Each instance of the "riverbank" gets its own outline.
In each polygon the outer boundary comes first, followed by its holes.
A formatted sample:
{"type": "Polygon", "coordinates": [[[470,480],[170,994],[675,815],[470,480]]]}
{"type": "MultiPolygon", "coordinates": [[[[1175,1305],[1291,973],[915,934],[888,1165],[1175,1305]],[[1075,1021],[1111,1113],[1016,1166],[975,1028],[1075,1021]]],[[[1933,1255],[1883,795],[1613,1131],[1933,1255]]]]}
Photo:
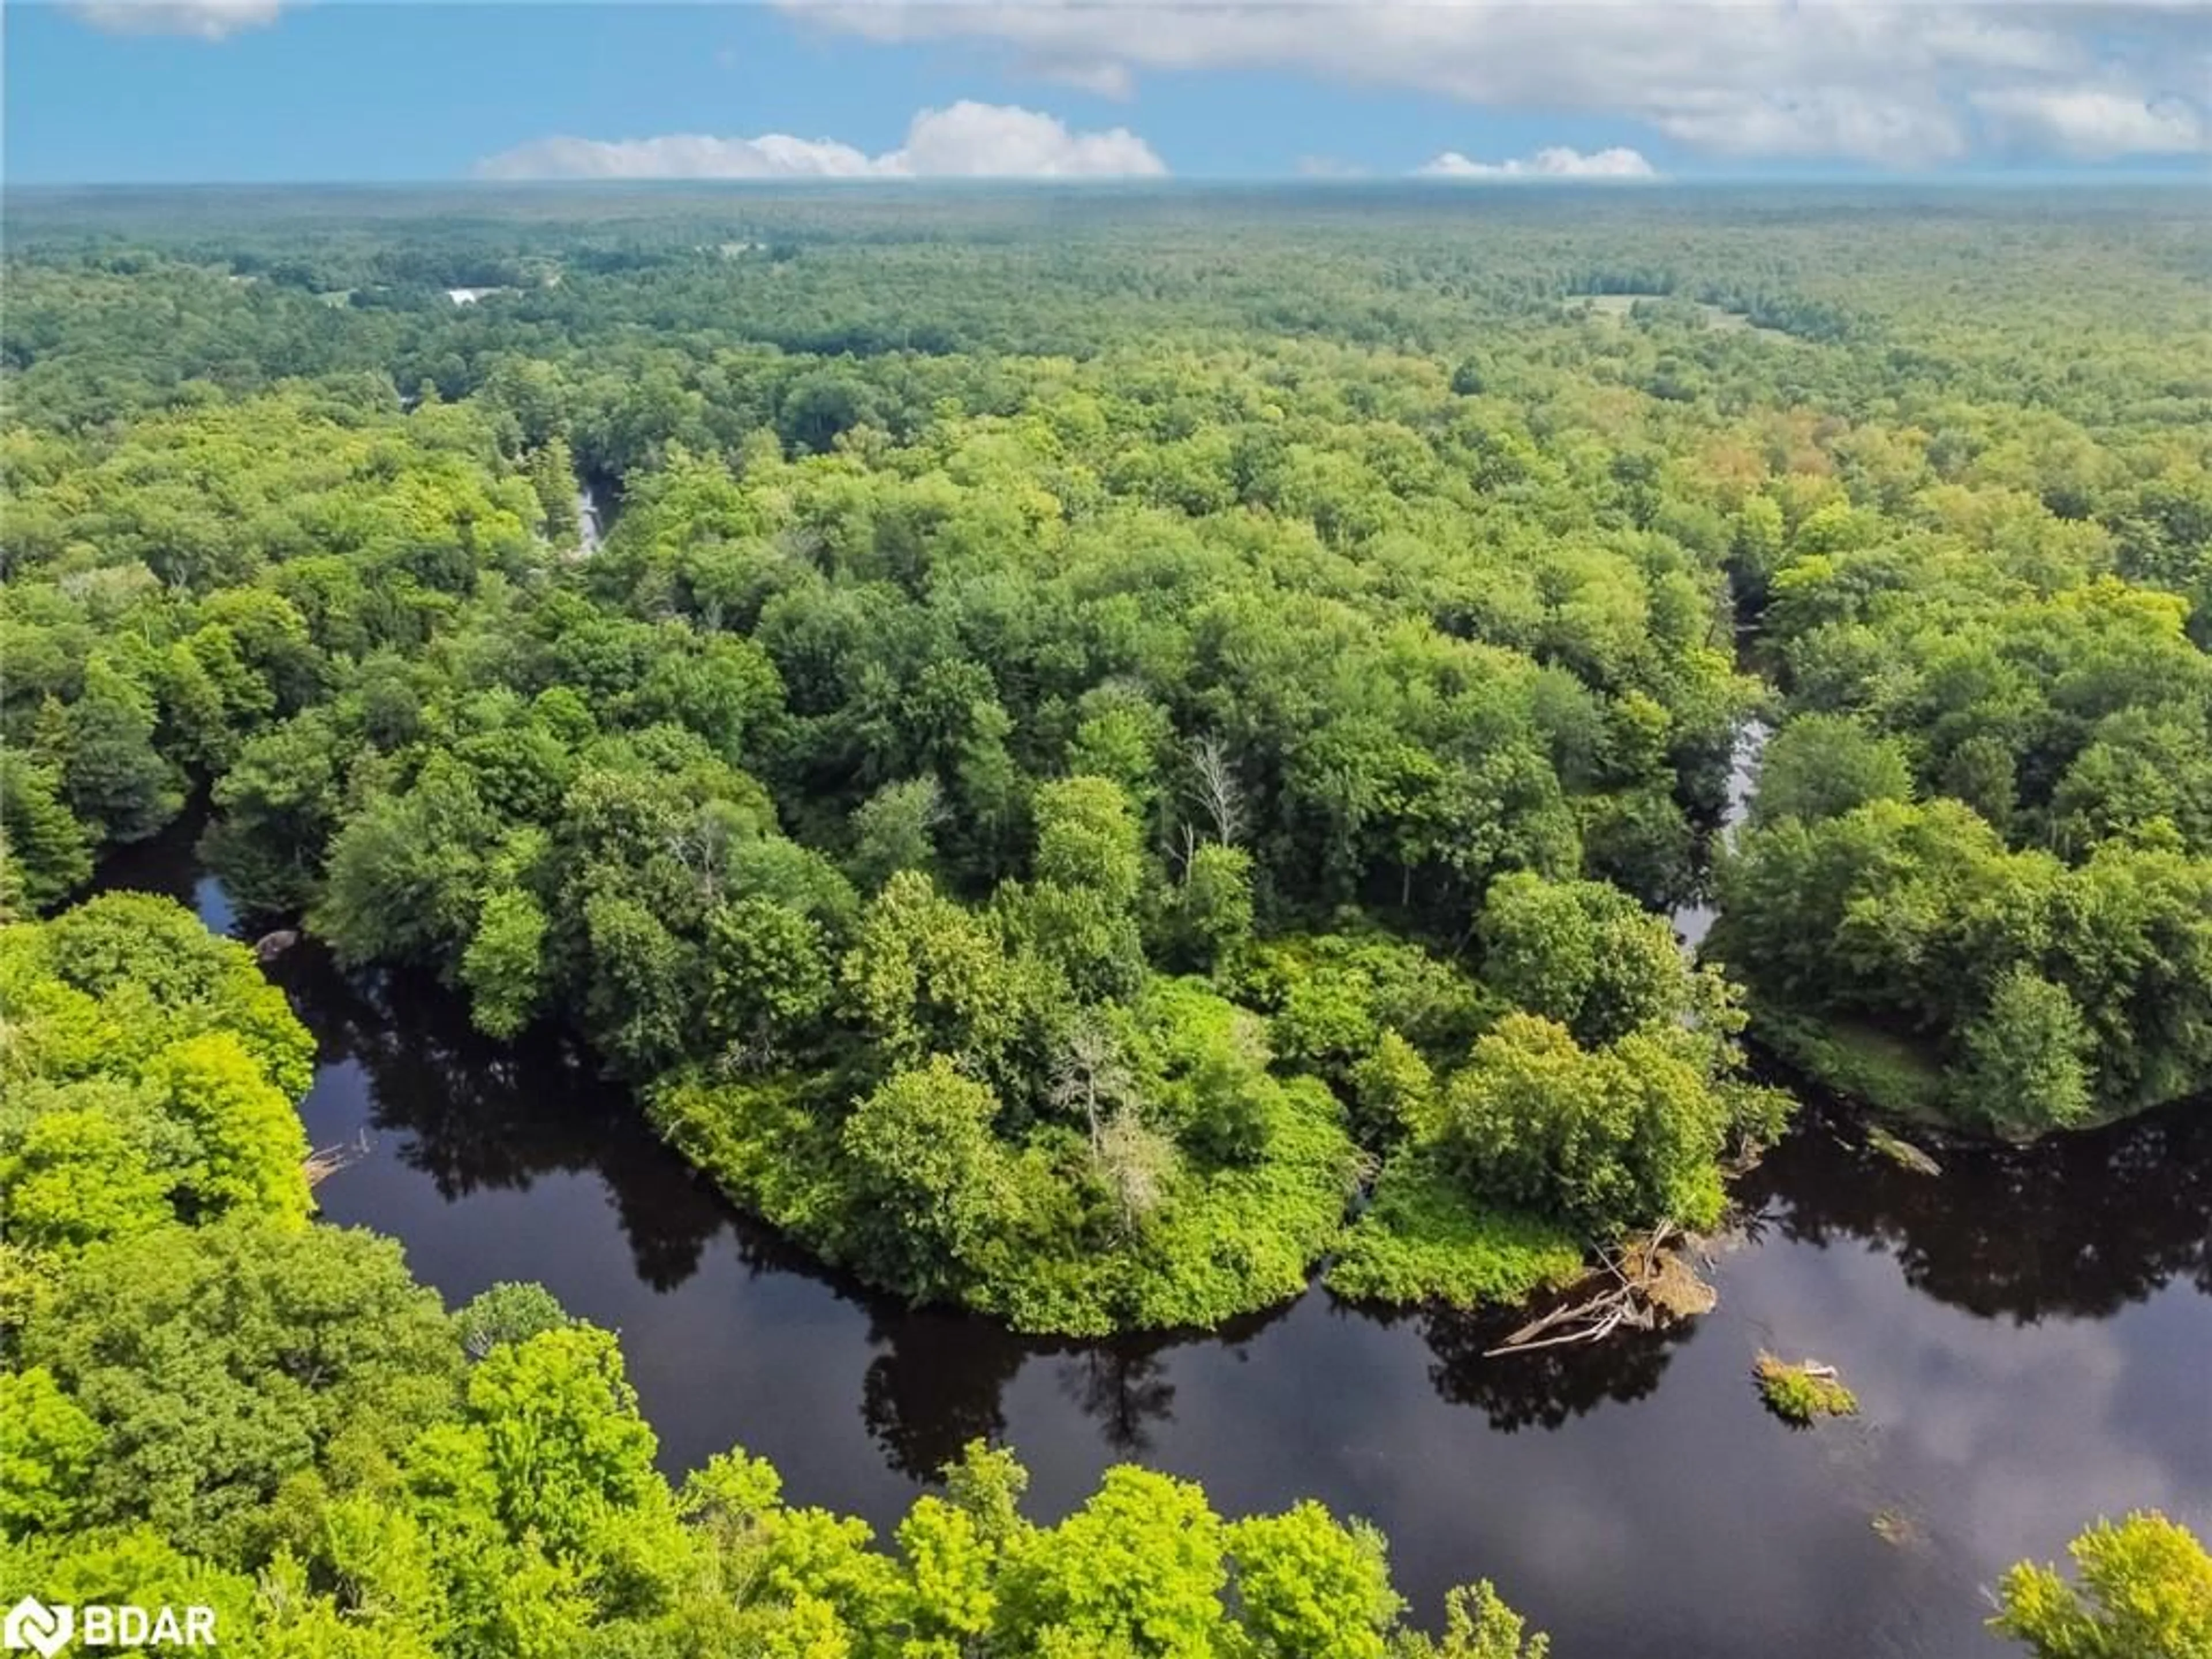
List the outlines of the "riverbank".
{"type": "MultiPolygon", "coordinates": [[[[1720,1307],[1694,1324],[1586,1347],[1484,1360],[1514,1317],[1374,1312],[1317,1291],[1212,1334],[1090,1342],[1025,1340],[973,1316],[909,1310],[816,1266],[731,1207],[646,1128],[629,1098],[559,1042],[489,1043],[452,998],[406,975],[343,976],[309,943],[270,966],[318,1041],[317,1079],[302,1110],[316,1146],[368,1139],[370,1152],[317,1188],[326,1222],[373,1226],[402,1240],[415,1273],[456,1304],[503,1279],[542,1279],[572,1311],[617,1331],[671,1474],[739,1440],[782,1470],[790,1496],[887,1525],[966,1438],[988,1434],[1017,1447],[1033,1473],[1033,1513],[1066,1514],[1114,1462],[1133,1459],[1202,1480],[1224,1513],[1256,1513],[1310,1495],[1383,1527],[1401,1589],[1427,1607],[1476,1562],[1566,1656],[1759,1659],[1817,1627],[1838,1651],[1955,1659],[2006,1651],[1981,1629],[1982,1591],[2013,1559],[2057,1556],[2086,1514],[2155,1503],[2182,1516],[2212,1510],[2200,1387],[2212,1364],[2212,1113],[2175,1111],[2023,1149],[1983,1146],[1946,1152],[1941,1179],[1916,1175],[1860,1146],[1854,1119],[1819,1103],[1738,1190],[1752,1221],[1714,1268],[1720,1307]],[[1862,1417],[1796,1436],[1766,1415],[1748,1374],[1757,1352],[1817,1352],[1851,1380],[1862,1417]],[[1881,1514],[1910,1517],[1902,1547],[1875,1531],[1881,1514]],[[1638,1565],[1658,1537],[1669,1540],[1664,1574],[1638,1565]]],[[[218,928],[230,925],[220,888],[158,848],[118,860],[118,879],[186,896],[218,928]]]]}

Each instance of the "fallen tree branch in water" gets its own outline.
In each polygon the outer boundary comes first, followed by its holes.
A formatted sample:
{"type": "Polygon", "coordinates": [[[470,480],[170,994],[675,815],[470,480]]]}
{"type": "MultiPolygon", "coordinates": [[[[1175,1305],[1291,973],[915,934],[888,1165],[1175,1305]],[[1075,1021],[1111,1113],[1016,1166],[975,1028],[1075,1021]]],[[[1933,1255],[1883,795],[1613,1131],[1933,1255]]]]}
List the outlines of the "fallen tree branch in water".
{"type": "Polygon", "coordinates": [[[1928,1176],[1941,1176],[1942,1167],[1923,1148],[1876,1124],[1867,1127],[1867,1143],[1872,1150],[1912,1173],[1928,1176]]]}
{"type": "Polygon", "coordinates": [[[1672,1223],[1662,1223],[1647,1237],[1601,1255],[1598,1267],[1582,1283],[1608,1277],[1613,1283],[1596,1293],[1558,1307],[1521,1327],[1483,1356],[1492,1358],[1560,1346],[1601,1340],[1622,1327],[1649,1331],[1663,1322],[1709,1312],[1717,1303],[1717,1293],[1688,1262],[1688,1240],[1672,1223]]]}
{"type": "Polygon", "coordinates": [[[303,1163],[303,1172],[311,1188],[347,1167],[368,1157],[372,1148],[368,1133],[364,1128],[352,1142],[313,1151],[303,1163]]]}

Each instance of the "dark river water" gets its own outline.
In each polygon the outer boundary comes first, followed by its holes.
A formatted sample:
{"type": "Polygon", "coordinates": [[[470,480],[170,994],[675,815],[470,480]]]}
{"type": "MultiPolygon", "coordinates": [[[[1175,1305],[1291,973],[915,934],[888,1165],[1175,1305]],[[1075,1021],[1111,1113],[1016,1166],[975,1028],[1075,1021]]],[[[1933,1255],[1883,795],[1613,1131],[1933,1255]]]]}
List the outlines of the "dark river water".
{"type": "MultiPolygon", "coordinates": [[[[1850,1145],[1847,1120],[1815,1112],[1742,1188],[1756,1218],[1715,1265],[1719,1310],[1686,1327],[1589,1348],[1483,1359],[1510,1320],[1355,1310],[1322,1291],[1212,1335],[1085,1344],[1024,1341],[978,1318],[906,1310],[822,1271],[732,1210],[647,1131],[625,1097],[558,1045],[490,1045],[433,986],[342,977],[308,945],[271,966],[320,1046],[304,1115],[319,1147],[367,1137],[368,1153],[318,1189],[325,1218],[397,1236],[417,1274],[457,1302],[501,1279],[539,1279],[573,1312],[616,1330],[672,1474],[735,1443],[775,1462],[792,1499],[856,1513],[886,1529],[943,1461],[978,1434],[1013,1444],[1032,1470],[1031,1512],[1051,1518],[1080,1501],[1109,1463],[1133,1459],[1200,1480],[1224,1514],[1279,1508],[1310,1494],[1386,1529],[1399,1583],[1430,1624],[1449,1584],[1484,1575],[1554,1639],[1554,1659],[1991,1659],[2009,1650],[1981,1632],[1988,1585],[2016,1557],[2053,1558],[2093,1516],[2154,1505],[2205,1529],[2212,1511],[2212,1108],[2199,1106],[2026,1152],[1946,1150],[1942,1178],[1915,1175],[1850,1145]],[[1796,1432],[1763,1412],[1748,1373],[1759,1348],[1834,1363],[1863,1402],[1860,1418],[1796,1432]]],[[[197,876],[183,830],[115,860],[102,883],[176,893],[220,931],[232,923],[219,886],[197,876]]]]}

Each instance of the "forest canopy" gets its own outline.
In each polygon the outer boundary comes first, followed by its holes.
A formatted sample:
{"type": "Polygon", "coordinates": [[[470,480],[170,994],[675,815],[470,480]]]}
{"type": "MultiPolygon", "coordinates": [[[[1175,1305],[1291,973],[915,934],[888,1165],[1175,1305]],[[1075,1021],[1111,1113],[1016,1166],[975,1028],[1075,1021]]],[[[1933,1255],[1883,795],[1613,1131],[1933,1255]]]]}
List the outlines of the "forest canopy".
{"type": "Polygon", "coordinates": [[[1877,1104],[2011,1135],[2123,1115],[2212,1082],[2212,683],[2203,630],[2212,369],[2177,210],[2021,221],[1993,197],[1860,235],[1857,198],[1790,216],[1754,191],[1557,207],[1481,195],[1462,217],[1377,191],[1238,201],[1226,230],[1180,194],[811,198],[676,192],[587,212],[556,193],[496,197],[465,219],[400,192],[342,217],[251,202],[173,223],[62,196],[27,216],[10,257],[0,732],[0,902],[34,915],[82,891],[100,852],[204,809],[204,855],[247,915],[299,919],[347,964],[434,974],[496,1037],[562,1023],[637,1090],[655,1124],[743,1203],[871,1281],[1055,1332],[1206,1324],[1295,1295],[1322,1260],[1348,1296],[1517,1300],[1624,1231],[1717,1219],[1725,1166],[1780,1132],[1782,1102],[1747,1080],[1745,1035],[1877,1104]],[[1664,916],[1699,893],[1738,737],[1754,712],[1778,721],[1756,814],[1718,865],[1720,919],[1702,960],[1685,959],[1664,916]],[[1996,226],[2027,246],[1972,307],[1929,288],[1996,226]],[[2087,329],[2099,348],[2054,377],[2054,343],[2087,329]]]}
{"type": "MultiPolygon", "coordinates": [[[[1231,1517],[1188,1480],[1125,1465],[1058,1520],[1033,1519],[1011,1449],[969,1443],[886,1535],[787,1495],[775,1468],[735,1448],[672,1478],[610,1334],[520,1283],[447,1309],[383,1237],[318,1222],[301,1119],[314,1048],[246,946],[115,880],[116,850],[184,836],[252,934],[297,928],[362,983],[430,980],[494,1042],[557,1033],[735,1201],[866,1283],[1050,1334],[1213,1326],[1305,1291],[1459,1310],[1526,1300],[1639,1241],[1721,1225],[1733,1175],[1784,1132],[1771,1062],[1873,1109],[2005,1138],[2087,1125],[2212,1090],[2212,225],[2200,195],[1818,190],[1472,191],[732,191],[9,194],[0,369],[0,1577],[64,1600],[211,1605],[228,1648],[285,1659],[1542,1659],[1546,1647],[1483,1582],[1408,1610],[1374,1528],[1316,1505],[1231,1517]]],[[[2083,1534],[2074,1575],[2023,1565],[2001,1587],[1996,1630],[2037,1654],[2204,1659],[2207,1561],[2181,1527],[2142,1515],[2083,1534]]]]}

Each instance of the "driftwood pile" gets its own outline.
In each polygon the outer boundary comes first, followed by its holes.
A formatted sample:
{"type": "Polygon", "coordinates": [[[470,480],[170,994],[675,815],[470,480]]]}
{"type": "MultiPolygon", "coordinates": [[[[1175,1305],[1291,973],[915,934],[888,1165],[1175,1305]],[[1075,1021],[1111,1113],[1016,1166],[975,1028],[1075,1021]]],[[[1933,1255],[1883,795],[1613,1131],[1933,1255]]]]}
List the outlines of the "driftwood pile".
{"type": "Polygon", "coordinates": [[[1671,1224],[1662,1224],[1647,1235],[1601,1255],[1598,1267],[1575,1287],[1581,1294],[1522,1326],[1484,1355],[1488,1358],[1571,1344],[1600,1341],[1620,1328],[1650,1330],[1663,1324],[1710,1312],[1717,1303],[1717,1292],[1698,1272],[1692,1259],[1693,1242],[1671,1224]]]}

